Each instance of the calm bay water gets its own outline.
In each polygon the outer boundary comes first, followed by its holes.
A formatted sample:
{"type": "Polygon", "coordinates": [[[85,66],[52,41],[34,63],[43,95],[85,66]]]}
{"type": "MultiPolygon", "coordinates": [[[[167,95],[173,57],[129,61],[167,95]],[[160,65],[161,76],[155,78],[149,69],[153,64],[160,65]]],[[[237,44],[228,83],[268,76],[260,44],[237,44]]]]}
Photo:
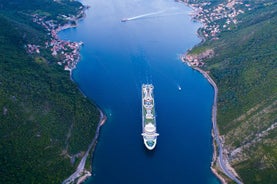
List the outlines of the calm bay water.
{"type": "Polygon", "coordinates": [[[215,184],[219,183],[210,170],[210,163],[212,159],[211,116],[213,97],[213,89],[204,77],[181,62],[179,58],[185,51],[201,41],[195,34],[200,25],[191,21],[188,13],[192,10],[181,3],[177,3],[172,0],[108,0],[104,1],[96,0],[83,0],[82,3],[91,6],[85,19],[79,23],[77,28],[65,30],[59,34],[61,39],[76,41],[84,41],[84,46],[81,51],[82,58],[73,74],[73,78],[83,92],[101,107],[108,117],[106,124],[102,128],[101,133],[93,159],[93,175],[87,183],[99,184],[152,183],[165,184],[169,183],[208,184],[215,184]],[[141,134],[141,87],[142,83],[153,83],[157,116],[157,127],[159,135],[156,149],[152,151],[145,150],[141,134]],[[125,22],[119,21],[123,18],[146,14],[152,12],[160,12],[154,15],[148,16],[125,22]]]}

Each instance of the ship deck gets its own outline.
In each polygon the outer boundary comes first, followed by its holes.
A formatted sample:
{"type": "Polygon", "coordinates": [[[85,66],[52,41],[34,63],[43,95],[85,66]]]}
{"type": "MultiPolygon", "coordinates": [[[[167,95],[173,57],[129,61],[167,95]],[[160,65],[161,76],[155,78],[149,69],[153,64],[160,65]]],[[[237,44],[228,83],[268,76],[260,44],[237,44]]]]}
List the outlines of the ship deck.
{"type": "Polygon", "coordinates": [[[153,91],[154,87],[152,84],[143,84],[142,87],[142,125],[143,131],[142,135],[144,140],[144,143],[147,149],[152,150],[155,148],[157,140],[157,136],[159,135],[156,131],[156,121],[155,116],[156,116],[153,91]]]}
{"type": "Polygon", "coordinates": [[[151,124],[156,125],[155,118],[156,114],[155,111],[155,107],[153,93],[153,85],[143,85],[142,88],[142,105],[143,121],[145,125],[149,123],[153,123],[151,124]]]}

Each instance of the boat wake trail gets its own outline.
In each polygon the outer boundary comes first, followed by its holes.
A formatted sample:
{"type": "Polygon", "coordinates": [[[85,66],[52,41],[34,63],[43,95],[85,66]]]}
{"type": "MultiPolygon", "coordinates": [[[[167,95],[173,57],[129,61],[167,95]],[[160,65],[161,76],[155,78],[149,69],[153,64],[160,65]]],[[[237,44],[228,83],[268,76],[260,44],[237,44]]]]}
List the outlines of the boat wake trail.
{"type": "Polygon", "coordinates": [[[153,12],[145,14],[144,14],[137,16],[128,18],[129,22],[131,20],[134,20],[146,17],[160,14],[165,12],[165,10],[163,10],[161,11],[153,12]]]}
{"type": "Polygon", "coordinates": [[[134,20],[146,17],[160,14],[165,12],[167,10],[163,10],[161,11],[153,12],[140,15],[128,18],[125,18],[120,21],[124,22],[134,20]]]}
{"type": "Polygon", "coordinates": [[[183,14],[190,13],[188,12],[170,12],[166,11],[169,9],[165,10],[164,10],[148,13],[132,17],[126,18],[121,19],[121,22],[123,22],[135,20],[143,18],[148,18],[146,17],[150,18],[159,17],[170,16],[183,14]]]}

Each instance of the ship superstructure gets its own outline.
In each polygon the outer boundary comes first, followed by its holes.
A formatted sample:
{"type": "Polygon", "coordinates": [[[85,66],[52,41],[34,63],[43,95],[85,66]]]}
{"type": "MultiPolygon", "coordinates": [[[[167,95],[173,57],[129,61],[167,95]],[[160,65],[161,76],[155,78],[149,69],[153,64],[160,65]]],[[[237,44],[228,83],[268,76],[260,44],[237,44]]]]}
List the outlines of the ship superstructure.
{"type": "Polygon", "coordinates": [[[142,127],[143,131],[142,135],[143,137],[144,143],[147,149],[152,150],[155,148],[157,141],[157,136],[159,135],[156,131],[156,120],[155,113],[154,94],[153,95],[154,86],[151,84],[143,84],[142,87],[142,127]]]}

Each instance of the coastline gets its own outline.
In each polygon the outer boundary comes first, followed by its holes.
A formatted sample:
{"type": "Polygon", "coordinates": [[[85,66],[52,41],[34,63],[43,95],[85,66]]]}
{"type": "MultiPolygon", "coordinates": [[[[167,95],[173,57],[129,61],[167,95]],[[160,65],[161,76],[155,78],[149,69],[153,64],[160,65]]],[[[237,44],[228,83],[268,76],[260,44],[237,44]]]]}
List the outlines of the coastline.
{"type": "MultiPolygon", "coordinates": [[[[85,6],[84,7],[78,15],[72,18],[72,20],[77,24],[73,25],[75,24],[68,23],[62,26],[57,27],[59,28],[54,29],[54,35],[58,35],[58,33],[67,29],[76,28],[78,25],[78,21],[84,20],[86,16],[85,11],[89,9],[91,7],[83,5],[85,6]]],[[[69,71],[70,75],[70,79],[73,81],[74,81],[72,77],[72,72],[75,68],[77,64],[80,60],[81,55],[80,54],[80,46],[84,43],[80,42],[82,43],[75,42],[71,42],[78,45],[77,52],[77,58],[75,58],[73,62],[75,64],[72,67],[72,68],[65,66],[64,70],[65,70],[69,71]]],[[[58,40],[62,41],[62,39],[60,39],[57,37],[58,40]]]]}
{"type": "Polygon", "coordinates": [[[32,14],[33,22],[38,24],[42,26],[48,33],[47,33],[51,38],[47,41],[46,41],[44,46],[30,44],[26,45],[28,53],[32,54],[36,52],[40,53],[39,47],[43,47],[50,50],[52,56],[59,59],[57,64],[64,67],[64,70],[69,71],[70,75],[70,79],[72,80],[72,71],[80,60],[80,49],[84,42],[69,41],[63,40],[58,37],[58,33],[67,29],[74,28],[78,26],[78,22],[86,17],[85,11],[89,9],[89,6],[82,5],[82,9],[75,15],[68,16],[64,15],[65,19],[63,23],[60,23],[55,20],[48,20],[40,15],[36,14],[32,14]]]}
{"type": "MultiPolygon", "coordinates": [[[[203,70],[197,66],[191,65],[191,63],[186,60],[186,55],[181,56],[181,60],[189,66],[201,73],[209,82],[213,86],[214,90],[214,100],[212,110],[212,120],[213,126],[212,130],[213,144],[213,158],[211,164],[211,169],[215,176],[220,180],[222,184],[226,184],[228,183],[224,177],[219,173],[216,167],[218,163],[223,174],[225,170],[221,168],[223,164],[227,167],[230,172],[235,171],[230,165],[227,160],[223,158],[225,163],[219,163],[219,157],[217,148],[222,150],[223,144],[220,140],[220,135],[217,126],[216,118],[217,114],[217,99],[218,89],[216,84],[210,76],[207,71],[203,70]]],[[[72,183],[77,181],[77,183],[82,183],[88,179],[91,175],[91,172],[85,169],[84,166],[88,155],[91,150],[92,152],[92,156],[94,151],[100,131],[101,126],[104,124],[107,118],[99,107],[98,108],[100,115],[100,119],[96,131],[95,135],[85,154],[81,160],[76,170],[73,174],[63,181],[63,184],[72,183]]],[[[61,31],[72,28],[77,27],[77,22],[85,18],[85,12],[80,12],[82,13],[75,17],[76,24],[74,25],[69,23],[59,27],[54,30],[56,35],[61,31]]],[[[67,67],[64,69],[70,71],[70,78],[73,82],[72,73],[80,59],[79,49],[78,51],[78,58],[73,62],[77,62],[76,63],[73,68],[67,67]]],[[[200,30],[197,31],[198,36],[201,40],[200,44],[207,40],[201,34],[200,30]]],[[[84,10],[88,9],[88,7],[84,6],[84,10]]],[[[188,3],[185,4],[190,7],[191,7],[188,3]]],[[[196,10],[192,7],[192,10],[194,11],[196,10]]]]}
{"type": "Polygon", "coordinates": [[[100,133],[101,127],[106,122],[107,118],[107,117],[99,107],[98,109],[100,113],[100,117],[98,125],[96,131],[95,135],[85,154],[82,158],[75,172],[62,182],[62,184],[68,184],[77,182],[78,183],[82,183],[88,179],[91,175],[91,171],[86,170],[85,167],[86,160],[89,154],[93,155],[94,150],[97,143],[97,139],[98,139],[100,133]]]}
{"type": "Polygon", "coordinates": [[[218,88],[216,84],[210,76],[207,71],[202,70],[202,69],[197,66],[195,66],[191,65],[189,61],[186,58],[186,54],[182,56],[181,55],[181,60],[193,69],[201,73],[208,81],[212,86],[214,89],[214,98],[212,110],[212,123],[213,127],[212,128],[213,148],[214,149],[213,154],[213,158],[211,163],[211,167],[210,167],[215,176],[220,180],[222,184],[227,184],[228,182],[224,176],[222,176],[222,174],[218,172],[218,169],[226,175],[230,180],[234,181],[239,184],[243,183],[238,179],[238,176],[234,169],[233,169],[224,155],[223,150],[223,146],[224,146],[221,140],[219,132],[217,125],[216,116],[217,118],[217,102],[218,88]]]}
{"type": "MultiPolygon", "coordinates": [[[[29,155],[27,164],[22,162],[14,155],[8,154],[14,162],[10,162],[9,166],[4,167],[6,175],[9,174],[16,176],[9,180],[8,177],[3,177],[2,181],[26,181],[30,180],[35,181],[61,183],[76,170],[79,176],[78,183],[82,182],[91,175],[89,171],[91,167],[90,151],[94,150],[101,127],[105,122],[107,118],[100,108],[91,101],[93,100],[87,100],[83,92],[79,88],[77,84],[73,85],[72,72],[74,68],[70,68],[70,80],[68,80],[68,72],[63,71],[63,67],[70,62],[64,62],[65,56],[72,56],[70,61],[77,64],[80,58],[75,56],[80,55],[79,51],[80,46],[79,42],[72,42],[63,40],[56,35],[61,31],[78,26],[77,22],[86,17],[85,11],[88,7],[82,6],[72,14],[67,15],[62,15],[63,19],[48,15],[47,9],[44,13],[33,11],[30,5],[30,10],[25,15],[28,20],[15,19],[3,16],[1,25],[7,26],[1,34],[6,41],[7,48],[13,50],[7,53],[7,67],[14,65],[18,65],[23,71],[28,73],[21,78],[19,73],[6,70],[7,80],[1,81],[4,92],[1,96],[8,99],[2,102],[3,107],[4,123],[8,123],[5,128],[5,135],[14,138],[9,140],[13,144],[5,145],[5,150],[14,149],[18,143],[25,143],[24,139],[32,138],[32,140],[24,149],[24,144],[20,144],[25,154],[29,155]],[[24,128],[15,136],[9,133],[14,129],[8,125],[13,118],[18,120],[16,126],[21,126],[20,123],[24,124],[28,121],[28,128],[24,128]],[[29,168],[30,172],[28,176],[24,176],[24,173],[16,175],[16,170],[10,169],[14,164],[17,165],[21,163],[19,168],[29,168]],[[28,111],[24,111],[12,114],[20,109],[19,101],[21,105],[30,107],[29,111],[36,114],[30,119],[27,118],[28,111]],[[12,88],[7,84],[13,78],[17,81],[12,88]],[[60,49],[56,58],[52,53],[55,49],[60,49]],[[37,127],[32,122],[36,122],[43,126],[37,127]],[[47,166],[43,165],[43,160],[48,160],[47,166]],[[21,87],[23,92],[26,88],[27,93],[20,93],[21,87]],[[23,87],[20,85],[23,81],[27,84],[23,87]],[[10,57],[11,54],[17,53],[16,57],[10,57]],[[71,137],[75,141],[68,141],[71,137]],[[29,177],[34,175],[40,175],[37,177],[29,177]],[[10,94],[15,95],[9,99],[10,94]],[[22,61],[27,61],[21,66],[22,61]],[[33,77],[38,75],[38,80],[33,77]],[[75,134],[72,133],[73,125],[75,134]],[[22,96],[25,100],[19,100],[22,96]],[[7,106],[11,102],[15,104],[7,106]],[[29,134],[33,136],[23,137],[29,134]],[[14,37],[16,41],[10,40],[14,37]],[[18,100],[18,105],[14,102],[18,100]],[[64,52],[65,47],[68,51],[64,52]],[[33,151],[34,146],[37,150],[33,151]],[[41,151],[42,154],[36,154],[41,151]],[[34,154],[38,156],[33,158],[34,154]]],[[[63,8],[68,6],[62,6],[50,12],[56,11],[62,14],[66,14],[63,8]]],[[[5,151],[1,153],[7,154],[10,151],[5,151]]],[[[7,9],[7,12],[15,10],[7,9]]]]}
{"type": "MultiPolygon", "coordinates": [[[[214,132],[217,128],[216,132],[218,132],[216,121],[217,107],[217,97],[218,89],[215,82],[212,79],[208,74],[207,72],[196,66],[191,65],[190,63],[185,60],[185,56],[181,56],[181,60],[186,63],[191,67],[201,73],[209,82],[213,87],[215,92],[214,93],[214,100],[212,114],[213,130],[212,128],[213,146],[213,159],[211,163],[211,167],[210,167],[215,176],[220,180],[222,184],[226,184],[228,183],[224,177],[218,172],[216,168],[215,168],[218,161],[217,147],[215,141],[215,137],[214,132]]],[[[106,122],[107,118],[107,117],[99,107],[98,108],[98,109],[100,113],[100,118],[96,131],[96,133],[91,143],[88,148],[88,149],[80,162],[76,170],[73,174],[63,181],[63,184],[76,183],[80,184],[86,181],[92,175],[92,171],[89,171],[82,167],[82,161],[85,160],[91,150],[91,154],[93,157],[95,146],[96,146],[98,137],[99,137],[100,131],[101,126],[106,122]]],[[[72,28],[77,27],[77,21],[81,21],[80,20],[85,18],[85,12],[82,17],[74,19],[76,20],[76,25],[68,24],[66,24],[62,26],[55,30],[57,34],[61,31],[72,28]]],[[[199,29],[198,28],[197,34],[198,36],[201,40],[200,44],[206,41],[205,37],[201,34],[201,30],[199,29]]],[[[73,82],[75,82],[74,81],[72,77],[72,71],[76,68],[74,67],[72,68],[65,68],[66,71],[67,69],[70,73],[70,77],[73,82]]],[[[194,12],[196,9],[188,4],[187,2],[185,6],[191,7],[194,12]]],[[[76,64],[80,59],[80,54],[78,58],[76,64]]],[[[82,92],[84,96],[86,95],[82,92]]],[[[89,8],[84,9],[85,10],[89,8]]]]}
{"type": "MultiPolygon", "coordinates": [[[[207,72],[196,66],[191,65],[190,62],[185,59],[186,55],[181,56],[181,60],[189,66],[201,73],[208,81],[212,85],[214,89],[214,100],[212,110],[212,118],[213,128],[211,132],[213,139],[213,157],[210,168],[214,174],[220,181],[222,184],[226,184],[228,183],[224,177],[217,171],[216,166],[218,159],[217,147],[216,143],[224,145],[215,137],[220,137],[218,130],[216,121],[217,111],[217,99],[218,89],[216,84],[207,72]]],[[[100,113],[100,117],[95,136],[94,137],[85,154],[81,160],[75,172],[61,183],[66,184],[77,182],[79,184],[84,182],[93,174],[89,171],[84,168],[84,164],[90,151],[92,156],[99,136],[101,126],[107,121],[107,117],[99,107],[98,108],[100,113]]],[[[78,26],[77,22],[85,18],[86,15],[84,11],[88,9],[88,6],[84,6],[83,12],[76,16],[74,20],[76,22],[75,26],[69,23],[55,29],[55,33],[57,34],[61,31],[68,29],[73,28],[78,26]]],[[[72,76],[72,72],[75,68],[80,59],[79,49],[78,52],[78,57],[76,61],[76,65],[72,68],[64,68],[70,72],[70,79],[74,82],[72,76]]],[[[202,35],[200,29],[198,29],[197,34],[201,41],[199,44],[206,41],[205,37],[202,35]]],[[[197,11],[194,7],[189,5],[189,3],[185,3],[187,7],[191,7],[193,11],[197,11]]],[[[228,162],[226,159],[224,163],[228,162]]]]}
{"type": "Polygon", "coordinates": [[[208,81],[212,86],[214,89],[214,98],[212,110],[212,121],[213,127],[211,133],[213,140],[213,156],[211,164],[211,167],[210,167],[215,176],[220,180],[222,184],[227,184],[227,183],[223,177],[219,174],[215,168],[215,167],[217,160],[218,155],[217,152],[215,129],[217,129],[216,119],[217,111],[217,97],[218,89],[215,83],[212,79],[208,74],[207,72],[203,70],[196,66],[192,66],[186,59],[186,55],[182,55],[181,58],[182,62],[186,63],[188,66],[197,71],[201,73],[208,81]]]}
{"type": "MultiPolygon", "coordinates": [[[[213,145],[213,156],[210,168],[214,175],[219,179],[222,184],[229,184],[230,180],[235,182],[239,184],[242,184],[239,177],[234,168],[230,165],[228,160],[226,154],[223,149],[224,145],[221,138],[217,124],[217,104],[218,88],[216,84],[207,71],[199,68],[205,64],[201,60],[213,55],[214,51],[212,49],[210,53],[200,57],[196,62],[190,58],[187,57],[190,50],[190,48],[186,53],[181,56],[181,61],[186,64],[193,69],[201,73],[208,81],[214,90],[214,99],[212,109],[212,128],[211,133],[213,145]]],[[[192,19],[199,22],[203,25],[203,22],[196,18],[196,14],[197,9],[193,6],[188,3],[188,1],[183,1],[186,6],[190,7],[194,11],[190,15],[192,19]]],[[[199,44],[204,43],[206,40],[205,36],[203,35],[201,31],[204,27],[201,26],[197,31],[197,35],[201,40],[199,44]]]]}
{"type": "Polygon", "coordinates": [[[276,115],[276,108],[274,108],[276,96],[274,92],[274,74],[274,62],[270,57],[276,53],[272,49],[275,42],[270,39],[276,33],[274,24],[267,24],[268,21],[276,21],[271,11],[272,9],[276,9],[276,6],[261,6],[262,2],[257,1],[249,2],[245,2],[241,0],[219,1],[197,1],[179,0],[190,6],[195,7],[196,11],[190,14],[193,20],[202,23],[197,35],[207,39],[207,41],[197,44],[186,53],[186,57],[189,65],[199,67],[207,72],[214,79],[217,84],[219,89],[218,98],[218,106],[217,123],[219,131],[218,136],[213,136],[213,140],[219,139],[221,143],[220,146],[213,141],[215,152],[221,156],[222,161],[213,159],[212,166],[225,180],[228,183],[248,183],[258,183],[262,181],[269,183],[277,181],[274,164],[274,150],[276,146],[276,135],[274,131],[271,132],[267,131],[274,127],[276,115]],[[261,76],[250,72],[255,70],[264,73],[273,74],[261,76]],[[254,29],[256,34],[251,35],[251,39],[243,39],[254,29]],[[226,176],[225,171],[221,169],[222,164],[228,173],[232,173],[233,178],[226,176]],[[202,57],[209,50],[215,51],[210,56],[202,57]],[[251,62],[256,55],[263,56],[254,63],[251,62]],[[250,23],[248,17],[260,17],[250,23]],[[262,45],[262,49],[251,46],[254,41],[258,46],[262,45]],[[268,14],[267,19],[262,19],[264,14],[268,14]],[[253,85],[249,85],[249,80],[253,80],[253,85]],[[197,64],[203,63],[204,67],[197,64]],[[264,35],[272,35],[268,38],[264,35]],[[242,54],[244,58],[240,61],[242,54]],[[252,63],[250,68],[248,62],[252,63]],[[248,71],[250,75],[245,76],[248,71]],[[265,131],[267,136],[263,137],[265,131]]]}
{"type": "MultiPolygon", "coordinates": [[[[218,161],[217,147],[216,143],[224,145],[215,137],[220,137],[218,130],[216,121],[217,111],[217,99],[218,89],[216,84],[206,71],[203,70],[197,66],[192,65],[185,59],[186,55],[181,56],[181,60],[189,66],[201,73],[209,82],[213,86],[214,90],[214,100],[212,110],[212,118],[213,128],[211,133],[213,138],[213,158],[211,164],[211,169],[215,176],[219,179],[222,184],[226,184],[228,183],[224,177],[219,173],[215,167],[218,161]]],[[[84,168],[84,164],[90,151],[92,156],[97,142],[100,131],[101,126],[104,124],[107,119],[107,117],[99,107],[98,108],[100,115],[100,119],[96,131],[95,135],[85,154],[79,164],[76,170],[73,174],[63,181],[63,184],[73,183],[77,181],[78,184],[86,181],[91,175],[91,171],[89,171],[84,168]]],[[[75,17],[76,25],[66,24],[54,30],[57,35],[61,31],[72,28],[77,27],[77,22],[85,18],[86,15],[84,11],[88,9],[88,6],[84,6],[83,12],[82,12],[77,16],[75,17]]],[[[76,65],[72,68],[64,68],[70,72],[70,78],[73,82],[72,73],[80,59],[79,49],[78,51],[78,57],[76,61],[76,65]]],[[[205,37],[201,35],[200,28],[197,32],[198,36],[201,40],[200,44],[206,41],[205,37]]],[[[188,6],[191,7],[194,12],[195,8],[189,5],[189,3],[184,3],[188,6]]],[[[226,159],[224,163],[228,162],[226,159]]]]}
{"type": "MultiPolygon", "coordinates": [[[[83,183],[92,175],[91,172],[93,171],[89,171],[85,168],[86,160],[90,153],[93,157],[93,155],[97,142],[100,133],[101,127],[106,122],[107,118],[107,117],[104,113],[100,108],[101,107],[97,107],[98,110],[100,114],[100,118],[96,129],[95,135],[92,140],[92,141],[88,147],[88,148],[77,167],[75,172],[63,181],[62,184],[66,184],[75,183],[79,184],[83,183]]],[[[64,30],[77,27],[78,25],[78,21],[85,19],[86,15],[84,11],[89,9],[90,7],[88,6],[84,6],[83,10],[76,16],[72,18],[74,19],[71,19],[77,23],[75,25],[68,23],[53,30],[54,34],[52,36],[60,41],[64,41],[56,36],[58,33],[64,30]]],[[[74,59],[73,63],[74,63],[73,67],[69,67],[65,66],[65,70],[69,71],[70,78],[75,84],[75,82],[72,77],[72,72],[75,68],[77,64],[80,60],[81,55],[80,54],[80,47],[79,47],[77,49],[77,58],[74,59]]],[[[80,46],[83,44],[79,44],[76,42],[70,42],[73,43],[78,44],[78,46],[80,46]]],[[[85,98],[87,96],[81,91],[85,98]]]]}

